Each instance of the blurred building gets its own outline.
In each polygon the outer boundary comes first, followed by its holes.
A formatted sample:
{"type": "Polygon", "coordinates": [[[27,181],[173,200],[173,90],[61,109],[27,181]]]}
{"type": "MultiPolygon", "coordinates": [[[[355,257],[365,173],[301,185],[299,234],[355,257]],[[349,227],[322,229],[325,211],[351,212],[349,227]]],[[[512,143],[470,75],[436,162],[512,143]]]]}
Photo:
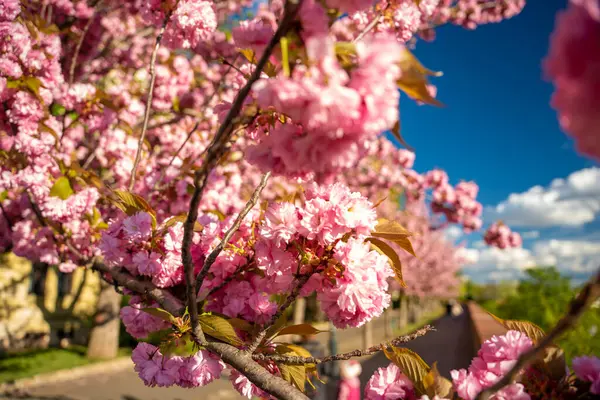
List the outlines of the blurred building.
{"type": "Polygon", "coordinates": [[[27,348],[53,346],[69,343],[85,344],[89,332],[90,318],[94,313],[99,291],[99,276],[91,271],[81,268],[70,274],[61,273],[55,267],[42,263],[32,263],[11,253],[0,254],[0,352],[11,351],[27,348]]]}

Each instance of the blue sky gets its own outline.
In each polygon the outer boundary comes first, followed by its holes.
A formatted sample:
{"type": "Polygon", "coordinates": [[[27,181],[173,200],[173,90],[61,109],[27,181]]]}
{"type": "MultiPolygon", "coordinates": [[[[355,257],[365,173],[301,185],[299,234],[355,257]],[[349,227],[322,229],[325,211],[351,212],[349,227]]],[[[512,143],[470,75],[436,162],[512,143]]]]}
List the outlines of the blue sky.
{"type": "Polygon", "coordinates": [[[480,186],[479,199],[485,207],[484,225],[501,218],[524,236],[523,249],[500,250],[483,246],[481,234],[462,235],[458,228],[448,229],[448,238],[465,245],[464,253],[472,262],[465,269],[465,274],[478,281],[520,278],[524,268],[536,265],[554,265],[579,280],[589,276],[600,264],[600,169],[596,163],[577,155],[571,140],[560,130],[555,112],[549,104],[553,88],[543,77],[542,66],[557,12],[567,6],[567,0],[530,0],[521,14],[499,24],[484,25],[472,31],[451,25],[438,28],[436,41],[430,43],[419,41],[414,51],[425,67],[445,73],[442,77],[432,79],[438,90],[438,97],[447,107],[420,106],[406,96],[402,96],[400,107],[403,136],[416,152],[415,170],[422,172],[438,167],[445,169],[455,184],[460,180],[475,180],[480,186]]]}
{"type": "Polygon", "coordinates": [[[577,279],[583,279],[600,265],[600,174],[595,163],[578,155],[571,140],[560,130],[555,112],[548,104],[554,87],[543,79],[542,61],[546,54],[557,11],[567,6],[566,0],[530,0],[521,15],[501,23],[482,26],[472,31],[453,26],[441,26],[433,43],[419,42],[414,52],[426,67],[444,72],[444,76],[431,80],[438,87],[438,98],[447,106],[441,109],[428,106],[419,106],[405,96],[400,103],[403,137],[415,148],[417,156],[415,168],[420,172],[441,166],[455,182],[461,179],[476,181],[480,187],[479,199],[486,208],[483,219],[486,225],[501,218],[525,236],[524,248],[505,251],[483,247],[479,233],[464,237],[456,228],[449,231],[449,236],[467,246],[466,252],[474,263],[464,269],[467,275],[479,281],[519,278],[524,268],[534,265],[554,264],[577,279]]]}

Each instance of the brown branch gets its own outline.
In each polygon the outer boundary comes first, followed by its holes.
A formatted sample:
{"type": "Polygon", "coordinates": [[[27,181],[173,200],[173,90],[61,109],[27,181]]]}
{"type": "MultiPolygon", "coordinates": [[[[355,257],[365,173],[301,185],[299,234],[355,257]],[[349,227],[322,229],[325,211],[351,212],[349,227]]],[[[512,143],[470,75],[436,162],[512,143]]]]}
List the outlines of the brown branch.
{"type": "Polygon", "coordinates": [[[268,331],[270,327],[274,325],[275,323],[281,316],[290,305],[295,301],[299,294],[301,290],[307,282],[312,275],[303,275],[298,279],[298,283],[286,299],[279,307],[277,311],[263,327],[261,331],[256,335],[251,343],[246,350],[247,353],[252,354],[260,345],[265,338],[268,331]]]}
{"type": "Polygon", "coordinates": [[[77,43],[74,51],[69,70],[68,86],[71,87],[73,83],[75,70],[78,58],[84,39],[92,24],[95,18],[98,11],[103,4],[103,0],[100,0],[96,5],[94,11],[87,22],[77,43]]]}
{"type": "Polygon", "coordinates": [[[327,356],[322,358],[280,355],[254,354],[253,359],[260,361],[272,361],[277,363],[281,363],[289,365],[294,365],[317,364],[334,361],[347,360],[352,358],[372,355],[390,346],[398,346],[413,340],[426,334],[434,329],[431,325],[427,325],[407,335],[400,336],[390,341],[381,343],[363,350],[355,350],[350,352],[327,356]]]}
{"type": "Polygon", "coordinates": [[[155,189],[157,184],[161,182],[163,180],[166,173],[169,168],[170,168],[177,157],[182,150],[185,145],[189,140],[193,134],[197,129],[199,125],[198,121],[187,135],[185,139],[171,159],[168,165],[162,169],[161,173],[159,177],[155,182],[153,186],[153,189],[155,189]]]}
{"type": "Polygon", "coordinates": [[[231,238],[240,227],[244,219],[256,204],[258,201],[261,193],[265,187],[270,176],[270,172],[268,172],[263,175],[259,184],[255,189],[251,197],[237,217],[232,226],[228,230],[221,241],[216,247],[208,256],[205,261],[202,269],[198,275],[196,281],[197,287],[200,287],[210,268],[214,263],[218,256],[229,242],[231,238]]]}
{"type": "MultiPolygon", "coordinates": [[[[244,101],[249,94],[254,83],[258,80],[272,53],[282,37],[288,32],[303,0],[287,0],[285,7],[284,14],[278,28],[265,49],[255,69],[244,87],[239,91],[208,149],[202,165],[194,175],[194,191],[190,202],[189,211],[184,226],[184,236],[182,242],[182,262],[185,271],[193,273],[193,261],[190,249],[195,225],[198,215],[198,208],[210,173],[226,150],[226,145],[232,135],[237,118],[241,111],[244,101]]],[[[188,290],[189,310],[193,331],[201,331],[198,321],[195,287],[195,282],[192,275],[186,275],[186,279],[191,287],[188,290]]]]}
{"type": "MultiPolygon", "coordinates": [[[[253,383],[263,390],[279,399],[288,400],[309,400],[306,396],[282,378],[270,373],[247,354],[235,347],[225,343],[198,340],[198,344],[219,355],[223,361],[241,372],[253,383]]],[[[92,268],[101,272],[109,274],[116,283],[135,292],[149,297],[174,316],[181,316],[185,309],[177,298],[167,291],[156,287],[149,281],[143,281],[129,274],[107,266],[101,263],[95,263],[92,268]]]]}
{"type": "Polygon", "coordinates": [[[145,295],[155,301],[164,309],[173,315],[178,316],[182,315],[185,309],[179,300],[167,290],[160,289],[155,286],[149,281],[143,281],[133,276],[126,272],[121,271],[118,267],[110,267],[103,263],[97,262],[90,267],[94,270],[109,274],[115,282],[121,286],[140,294],[145,295]]]}
{"type": "Polygon", "coordinates": [[[11,233],[13,232],[13,224],[6,211],[4,207],[0,201],[0,211],[2,211],[2,215],[6,221],[7,223],[8,228],[11,233]]]}
{"type": "Polygon", "coordinates": [[[583,313],[600,295],[600,269],[596,274],[582,289],[574,300],[570,303],[568,311],[558,322],[550,332],[543,337],[537,345],[521,355],[511,370],[506,374],[496,383],[490,387],[482,391],[477,395],[476,400],[486,400],[492,395],[511,383],[522,369],[538,358],[543,352],[545,348],[549,346],[564,333],[575,326],[578,319],[583,313]]]}
{"type": "Polygon", "coordinates": [[[275,398],[285,400],[308,400],[308,397],[282,378],[276,375],[270,373],[247,354],[232,346],[224,343],[209,342],[204,346],[208,349],[216,353],[228,364],[239,371],[262,390],[274,396],[275,398]]]}
{"type": "Polygon", "coordinates": [[[150,80],[148,88],[148,96],[146,104],[142,129],[138,143],[138,146],[129,184],[129,191],[132,191],[135,183],[136,173],[141,158],[141,154],[146,132],[147,131],[150,114],[152,106],[153,93],[156,74],[155,71],[155,67],[157,55],[166,26],[172,14],[169,12],[166,17],[160,30],[156,38],[154,49],[151,58],[149,70],[150,76],[150,80]]]}
{"type": "Polygon", "coordinates": [[[373,29],[377,24],[383,16],[384,12],[387,10],[390,5],[388,1],[387,4],[378,14],[359,34],[352,42],[355,43],[363,39],[365,35],[373,29]]]}

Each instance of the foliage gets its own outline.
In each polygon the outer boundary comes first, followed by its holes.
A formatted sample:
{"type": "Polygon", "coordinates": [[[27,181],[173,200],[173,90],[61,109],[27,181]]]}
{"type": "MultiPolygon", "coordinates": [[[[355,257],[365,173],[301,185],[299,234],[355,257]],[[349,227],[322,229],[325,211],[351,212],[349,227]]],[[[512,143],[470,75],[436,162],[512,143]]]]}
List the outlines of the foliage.
{"type": "MultiPolygon", "coordinates": [[[[504,319],[526,320],[539,325],[542,329],[547,330],[554,326],[567,309],[569,303],[578,291],[578,288],[573,285],[570,278],[562,274],[555,267],[527,269],[525,279],[521,281],[513,292],[509,283],[500,283],[495,287],[499,289],[494,299],[483,299],[483,293],[490,294],[489,287],[482,285],[470,284],[471,290],[474,300],[479,302],[488,311],[504,319]]],[[[577,326],[560,340],[559,344],[564,350],[568,360],[582,354],[600,354],[600,308],[592,306],[582,317],[577,326]]]]}

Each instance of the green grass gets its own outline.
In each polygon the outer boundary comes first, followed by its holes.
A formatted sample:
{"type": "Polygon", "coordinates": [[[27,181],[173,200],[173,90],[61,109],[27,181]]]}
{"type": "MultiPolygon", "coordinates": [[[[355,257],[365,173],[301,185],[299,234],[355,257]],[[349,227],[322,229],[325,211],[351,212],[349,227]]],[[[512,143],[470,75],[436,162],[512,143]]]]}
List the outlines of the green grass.
{"type": "MultiPolygon", "coordinates": [[[[8,382],[19,379],[31,377],[44,373],[54,372],[59,370],[68,369],[89,364],[100,361],[86,358],[85,354],[86,350],[85,347],[74,346],[66,349],[43,349],[33,350],[7,355],[0,357],[0,383],[8,382]]],[[[125,356],[131,354],[131,349],[125,348],[119,349],[119,356],[125,356]]]]}

